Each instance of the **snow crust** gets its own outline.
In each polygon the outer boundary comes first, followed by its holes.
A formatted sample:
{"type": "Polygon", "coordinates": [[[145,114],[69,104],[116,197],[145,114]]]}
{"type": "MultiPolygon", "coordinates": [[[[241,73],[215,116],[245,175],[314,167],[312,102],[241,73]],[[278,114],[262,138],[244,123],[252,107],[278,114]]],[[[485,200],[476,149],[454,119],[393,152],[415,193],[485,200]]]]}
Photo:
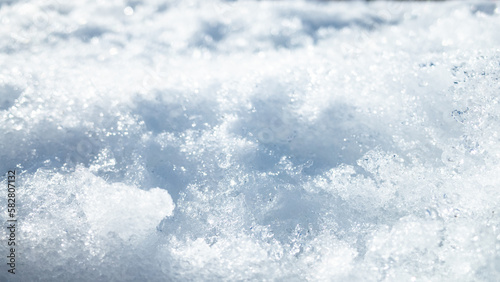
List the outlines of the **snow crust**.
{"type": "MultiPolygon", "coordinates": [[[[0,1],[0,166],[2,184],[8,169],[18,170],[19,253],[16,275],[8,274],[4,263],[0,281],[455,281],[496,281],[500,279],[500,134],[500,23],[498,2],[381,2],[223,1],[43,0],[19,1],[0,1]]],[[[6,204],[0,204],[0,218],[7,220],[6,204]]],[[[2,240],[0,254],[7,254],[7,244],[2,240]]]]}

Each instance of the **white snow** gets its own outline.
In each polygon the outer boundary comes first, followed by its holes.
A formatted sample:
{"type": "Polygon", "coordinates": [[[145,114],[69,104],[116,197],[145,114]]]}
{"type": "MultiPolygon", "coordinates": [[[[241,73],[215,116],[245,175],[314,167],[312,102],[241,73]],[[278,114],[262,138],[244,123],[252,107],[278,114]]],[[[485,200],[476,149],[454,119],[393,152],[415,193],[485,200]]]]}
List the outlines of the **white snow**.
{"type": "MultiPolygon", "coordinates": [[[[7,186],[7,170],[17,169],[18,243],[16,275],[9,274],[4,259],[0,281],[369,281],[495,281],[500,279],[500,103],[500,19],[498,2],[368,2],[113,0],[43,0],[18,1],[0,1],[0,168],[2,185],[7,186]]],[[[7,192],[1,190],[0,215],[7,222],[7,192]]],[[[6,240],[1,239],[0,255],[5,258],[9,251],[6,240]]],[[[7,228],[3,228],[1,238],[7,238],[7,228]]]]}

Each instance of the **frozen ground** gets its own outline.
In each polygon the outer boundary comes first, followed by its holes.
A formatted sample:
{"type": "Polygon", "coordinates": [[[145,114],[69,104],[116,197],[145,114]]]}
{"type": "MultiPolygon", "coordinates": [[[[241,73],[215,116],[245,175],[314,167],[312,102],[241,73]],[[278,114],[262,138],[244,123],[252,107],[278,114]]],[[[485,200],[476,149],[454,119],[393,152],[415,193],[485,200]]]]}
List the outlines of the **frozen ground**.
{"type": "Polygon", "coordinates": [[[7,243],[2,239],[0,281],[234,281],[238,280],[311,281],[494,281],[500,280],[500,22],[498,2],[377,3],[214,1],[97,1],[6,0],[0,2],[0,166],[2,185],[0,216],[6,222],[6,171],[17,167],[18,243],[16,276],[6,272],[7,243]]]}

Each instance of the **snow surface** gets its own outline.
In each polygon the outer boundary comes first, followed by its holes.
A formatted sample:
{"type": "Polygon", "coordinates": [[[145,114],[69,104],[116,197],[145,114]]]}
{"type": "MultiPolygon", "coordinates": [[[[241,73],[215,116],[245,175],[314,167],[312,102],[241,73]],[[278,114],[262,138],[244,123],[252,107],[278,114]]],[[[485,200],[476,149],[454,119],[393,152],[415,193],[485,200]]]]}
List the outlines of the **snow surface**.
{"type": "MultiPolygon", "coordinates": [[[[18,242],[17,275],[6,272],[7,243],[2,239],[0,250],[2,261],[1,281],[263,281],[500,281],[500,48],[500,20],[498,2],[296,2],[123,0],[25,1],[0,1],[0,169],[5,187],[7,170],[17,168],[18,242]]],[[[1,190],[0,216],[6,222],[6,188],[1,190]]]]}

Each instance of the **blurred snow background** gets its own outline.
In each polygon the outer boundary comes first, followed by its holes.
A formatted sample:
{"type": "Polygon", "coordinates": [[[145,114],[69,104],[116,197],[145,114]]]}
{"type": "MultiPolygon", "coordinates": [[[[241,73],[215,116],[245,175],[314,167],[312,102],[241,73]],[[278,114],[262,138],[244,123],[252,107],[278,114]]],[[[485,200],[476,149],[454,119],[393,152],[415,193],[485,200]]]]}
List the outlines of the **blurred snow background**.
{"type": "MultiPolygon", "coordinates": [[[[17,275],[9,274],[4,262],[0,281],[226,281],[230,280],[327,281],[494,281],[500,280],[500,175],[500,33],[499,2],[309,2],[132,0],[0,1],[0,169],[5,186],[7,169],[17,168],[19,218],[17,275]]],[[[0,206],[1,219],[6,220],[6,203],[0,206]]],[[[7,244],[2,239],[0,254],[7,254],[7,244]]]]}

